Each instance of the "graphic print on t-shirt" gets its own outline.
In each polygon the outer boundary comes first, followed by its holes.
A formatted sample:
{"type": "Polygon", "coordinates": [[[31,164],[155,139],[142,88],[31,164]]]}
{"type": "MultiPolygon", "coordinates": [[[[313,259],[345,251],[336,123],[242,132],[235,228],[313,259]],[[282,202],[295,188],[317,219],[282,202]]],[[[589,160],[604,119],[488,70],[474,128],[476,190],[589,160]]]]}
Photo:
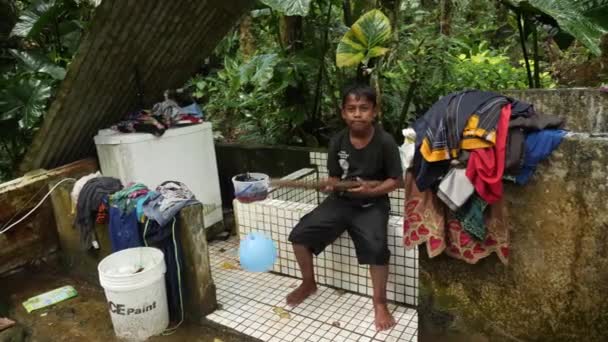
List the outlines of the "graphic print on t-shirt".
{"type": "Polygon", "coordinates": [[[342,173],[342,177],[341,177],[344,181],[348,176],[349,167],[350,167],[348,160],[349,155],[346,151],[342,150],[338,152],[339,161],[338,159],[338,161],[341,168],[343,172],[342,173]]]}

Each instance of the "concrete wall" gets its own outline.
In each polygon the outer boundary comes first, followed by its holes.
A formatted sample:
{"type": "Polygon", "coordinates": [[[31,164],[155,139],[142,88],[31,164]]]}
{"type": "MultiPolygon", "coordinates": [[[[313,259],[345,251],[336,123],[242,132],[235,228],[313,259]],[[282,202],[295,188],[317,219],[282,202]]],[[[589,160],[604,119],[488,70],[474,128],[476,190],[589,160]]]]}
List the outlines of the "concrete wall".
{"type": "Polygon", "coordinates": [[[493,256],[475,265],[470,265],[442,256],[432,259],[420,255],[420,341],[606,341],[608,337],[608,231],[608,203],[605,196],[608,183],[608,138],[601,136],[606,130],[608,97],[593,90],[544,90],[520,92],[520,98],[530,101],[545,112],[562,115],[569,119],[569,128],[583,132],[566,139],[550,160],[538,169],[534,180],[525,187],[507,186],[505,192],[511,238],[510,265],[504,266],[493,256]]]}
{"type": "MultiPolygon", "coordinates": [[[[58,250],[58,242],[55,221],[51,202],[47,200],[35,213],[6,233],[0,235],[0,275],[50,255],[58,250]]],[[[96,161],[91,160],[86,160],[48,171],[41,170],[0,185],[0,221],[2,225],[12,219],[14,223],[32,209],[42,198],[48,190],[48,184],[67,177],[80,177],[97,169],[96,161]]]]}
{"type": "Polygon", "coordinates": [[[593,133],[608,132],[608,94],[600,92],[598,89],[582,88],[576,88],[574,89],[547,89],[519,90],[505,91],[504,94],[533,104],[538,111],[548,114],[556,115],[567,119],[567,128],[571,131],[593,133]]]}

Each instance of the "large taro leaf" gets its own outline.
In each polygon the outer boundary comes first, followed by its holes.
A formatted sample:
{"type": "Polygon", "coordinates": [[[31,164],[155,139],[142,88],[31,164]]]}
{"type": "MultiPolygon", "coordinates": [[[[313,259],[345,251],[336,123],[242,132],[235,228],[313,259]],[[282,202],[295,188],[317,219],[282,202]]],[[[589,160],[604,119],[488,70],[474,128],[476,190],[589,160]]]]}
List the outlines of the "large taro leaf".
{"type": "Polygon", "coordinates": [[[355,66],[361,63],[367,63],[370,58],[378,57],[384,55],[389,49],[382,45],[391,37],[391,27],[389,19],[379,10],[373,10],[366,13],[357,20],[343,37],[339,43],[337,48],[336,57],[337,67],[344,67],[355,66]]]}
{"type": "Polygon", "coordinates": [[[30,129],[34,127],[45,112],[47,103],[51,95],[51,87],[50,82],[38,79],[21,79],[5,86],[0,92],[0,119],[18,119],[20,128],[30,129]]]}
{"type": "Polygon", "coordinates": [[[260,0],[265,4],[277,11],[285,15],[290,16],[307,16],[309,12],[311,0],[260,0]]]}
{"type": "Polygon", "coordinates": [[[600,42],[601,37],[608,32],[608,17],[605,17],[608,10],[608,0],[586,0],[582,1],[564,0],[509,0],[507,1],[523,12],[533,14],[541,14],[548,15],[556,21],[561,29],[571,35],[577,40],[586,46],[593,53],[597,55],[601,55],[600,42]]]}
{"type": "Polygon", "coordinates": [[[10,53],[19,61],[26,71],[34,73],[42,73],[47,74],[53,78],[57,80],[61,80],[65,77],[66,73],[65,69],[53,63],[44,55],[39,53],[33,52],[22,51],[14,50],[10,50],[10,53]]]}
{"type": "Polygon", "coordinates": [[[251,83],[257,87],[265,87],[274,75],[274,69],[278,63],[279,59],[277,54],[265,54],[256,56],[244,64],[239,68],[240,80],[241,85],[251,83]]]}
{"type": "Polygon", "coordinates": [[[21,15],[17,23],[12,30],[11,35],[21,37],[25,37],[29,38],[37,35],[50,23],[54,20],[58,13],[60,5],[54,0],[38,0],[27,8],[21,15]]]}

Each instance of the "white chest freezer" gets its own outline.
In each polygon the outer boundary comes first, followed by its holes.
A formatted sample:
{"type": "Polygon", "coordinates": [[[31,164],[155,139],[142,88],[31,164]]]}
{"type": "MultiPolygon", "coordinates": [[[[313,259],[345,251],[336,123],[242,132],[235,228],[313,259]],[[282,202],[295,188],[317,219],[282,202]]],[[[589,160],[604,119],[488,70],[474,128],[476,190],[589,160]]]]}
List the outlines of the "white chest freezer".
{"type": "Polygon", "coordinates": [[[212,125],[206,122],[201,124],[167,130],[162,137],[156,137],[152,134],[142,133],[121,133],[110,130],[101,130],[94,139],[103,175],[120,179],[125,184],[132,182],[140,182],[153,189],[165,181],[179,181],[186,184],[204,206],[205,229],[222,220],[222,206],[217,165],[213,139],[212,125]]]}

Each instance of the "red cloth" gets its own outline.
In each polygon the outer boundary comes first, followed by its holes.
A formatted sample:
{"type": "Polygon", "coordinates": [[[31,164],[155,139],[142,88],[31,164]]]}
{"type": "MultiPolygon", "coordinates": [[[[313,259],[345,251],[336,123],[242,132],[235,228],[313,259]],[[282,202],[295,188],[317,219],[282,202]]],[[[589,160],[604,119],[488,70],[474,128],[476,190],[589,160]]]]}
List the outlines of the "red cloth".
{"type": "Polygon", "coordinates": [[[104,224],[108,223],[108,208],[103,202],[99,205],[96,219],[96,223],[99,224],[104,224]]]}
{"type": "Polygon", "coordinates": [[[511,105],[507,104],[502,109],[496,131],[496,139],[495,144],[492,148],[476,149],[471,152],[467,166],[466,175],[474,186],[476,191],[483,200],[490,204],[496,203],[502,196],[503,190],[503,185],[502,180],[505,166],[506,148],[509,121],[511,116],[511,105]]]}

